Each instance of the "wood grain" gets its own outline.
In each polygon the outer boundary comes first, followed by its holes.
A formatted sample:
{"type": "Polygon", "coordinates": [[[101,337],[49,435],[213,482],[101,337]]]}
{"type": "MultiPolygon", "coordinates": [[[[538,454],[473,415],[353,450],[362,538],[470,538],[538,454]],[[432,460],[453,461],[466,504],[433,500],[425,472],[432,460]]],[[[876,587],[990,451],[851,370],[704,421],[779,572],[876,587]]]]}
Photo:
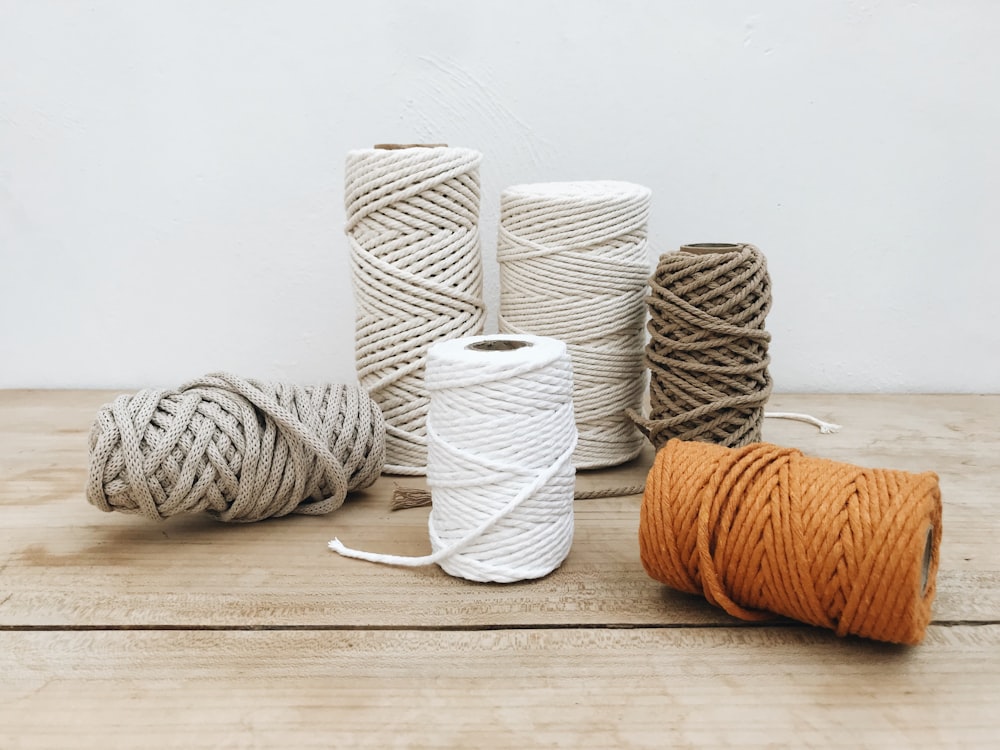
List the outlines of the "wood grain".
{"type": "MultiPolygon", "coordinates": [[[[673,592],[646,577],[637,554],[638,496],[577,501],[575,544],[564,566],[543,580],[509,585],[476,584],[451,578],[437,568],[397,569],[341,558],[325,549],[334,534],[353,546],[405,554],[427,552],[426,509],[389,512],[393,483],[422,487],[420,479],[386,477],[327,517],[296,516],[248,525],[225,525],[200,515],[162,521],[98,512],[84,500],[88,429],[95,412],[114,393],[0,391],[0,748],[137,747],[649,747],[705,745],[993,747],[1000,734],[1000,514],[1000,396],[774,396],[770,409],[807,412],[844,425],[842,433],[824,436],[806,424],[767,419],[764,438],[837,460],[939,473],[944,497],[944,531],[934,622],[924,645],[909,649],[849,639],[787,623],[748,627],[697,598],[673,592]]],[[[653,455],[650,451],[617,470],[579,473],[578,484],[586,489],[642,482],[653,455]]]]}
{"type": "Polygon", "coordinates": [[[696,746],[901,747],[989,746],[996,738],[997,675],[1000,671],[1000,625],[974,628],[933,627],[924,646],[912,649],[837,637],[806,628],[509,630],[461,632],[355,631],[0,633],[0,747],[9,748],[410,747],[414,748],[559,747],[591,748],[696,746]]]}
{"type": "MultiPolygon", "coordinates": [[[[89,392],[0,392],[0,576],[0,626],[242,625],[405,626],[696,624],[735,622],[700,599],[677,594],[648,579],[639,563],[637,537],[639,496],[577,502],[575,544],[564,566],[544,580],[506,586],[477,584],[451,578],[435,567],[415,570],[391,568],[341,558],[325,549],[333,535],[353,546],[402,554],[427,552],[426,508],[390,513],[389,500],[394,483],[421,485],[422,479],[384,477],[367,492],[357,494],[341,509],[325,517],[294,516],[248,525],[227,525],[199,515],[154,522],[144,518],[99,512],[85,502],[86,434],[96,409],[114,394],[89,392]]],[[[766,438],[839,460],[917,470],[936,469],[941,476],[946,511],[936,621],[1000,620],[1000,510],[994,485],[1000,472],[1000,397],[962,396],[781,396],[774,400],[774,409],[809,411],[846,425],[840,434],[821,435],[812,426],[780,420],[765,421],[766,438]]],[[[604,472],[581,472],[579,483],[585,487],[641,483],[653,456],[649,450],[626,467],[604,472]]]]}

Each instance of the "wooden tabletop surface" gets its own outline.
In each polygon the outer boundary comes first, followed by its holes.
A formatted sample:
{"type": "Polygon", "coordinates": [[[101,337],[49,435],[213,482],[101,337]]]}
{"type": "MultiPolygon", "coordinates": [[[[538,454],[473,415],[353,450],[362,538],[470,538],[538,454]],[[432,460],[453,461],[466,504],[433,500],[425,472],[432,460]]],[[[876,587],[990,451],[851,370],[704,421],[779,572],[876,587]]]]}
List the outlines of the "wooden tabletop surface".
{"type": "MultiPolygon", "coordinates": [[[[847,637],[785,621],[762,624],[737,622],[697,597],[676,593],[648,578],[640,565],[637,538],[639,496],[577,501],[574,547],[563,566],[543,580],[506,585],[473,583],[450,577],[436,567],[406,570],[341,558],[325,547],[334,535],[352,546],[407,555],[429,552],[425,508],[390,512],[393,485],[424,486],[421,479],[386,477],[326,517],[293,516],[247,525],[226,525],[200,515],[153,522],[141,517],[102,513],[85,502],[86,436],[97,409],[114,394],[94,391],[0,391],[0,748],[557,747],[588,748],[750,745],[809,747],[1000,747],[1000,396],[775,396],[768,408],[811,413],[845,426],[839,434],[823,435],[806,424],[768,419],[764,438],[840,461],[940,473],[944,502],[944,531],[934,621],[922,646],[904,648],[847,637]]],[[[580,487],[594,488],[642,481],[653,456],[649,450],[625,468],[579,474],[580,487]]]]}

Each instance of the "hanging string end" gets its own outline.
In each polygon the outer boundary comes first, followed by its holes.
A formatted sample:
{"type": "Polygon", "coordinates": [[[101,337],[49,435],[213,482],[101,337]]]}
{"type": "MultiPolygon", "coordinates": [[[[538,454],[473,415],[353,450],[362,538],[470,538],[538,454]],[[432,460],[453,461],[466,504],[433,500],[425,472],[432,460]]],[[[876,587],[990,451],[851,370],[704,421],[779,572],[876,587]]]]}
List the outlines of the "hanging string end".
{"type": "Polygon", "coordinates": [[[831,422],[827,422],[811,415],[802,413],[784,412],[765,412],[763,417],[768,418],[786,419],[803,422],[816,426],[819,430],[821,434],[831,434],[839,432],[842,428],[841,425],[831,422]]]}

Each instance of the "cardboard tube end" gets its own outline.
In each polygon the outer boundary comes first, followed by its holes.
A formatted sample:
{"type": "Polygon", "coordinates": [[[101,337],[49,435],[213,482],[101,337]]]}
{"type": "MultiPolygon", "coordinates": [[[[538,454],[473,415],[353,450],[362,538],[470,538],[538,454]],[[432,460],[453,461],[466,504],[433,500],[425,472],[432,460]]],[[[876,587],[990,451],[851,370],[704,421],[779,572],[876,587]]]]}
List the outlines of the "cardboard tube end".
{"type": "Polygon", "coordinates": [[[679,250],[683,252],[700,255],[737,252],[743,249],[747,245],[740,243],[693,243],[684,245],[679,250]]]}
{"type": "Polygon", "coordinates": [[[399,150],[413,148],[436,148],[447,147],[447,144],[443,143],[413,144],[385,143],[380,143],[373,146],[374,149],[379,150],[399,150]]]}
{"type": "Polygon", "coordinates": [[[468,344],[466,348],[470,350],[486,352],[512,351],[526,347],[533,346],[532,342],[528,341],[505,339],[498,339],[492,340],[488,339],[468,344]]]}
{"type": "Polygon", "coordinates": [[[927,531],[922,559],[921,576],[921,597],[925,597],[928,589],[931,563],[933,558],[934,525],[930,525],[927,531]]]}

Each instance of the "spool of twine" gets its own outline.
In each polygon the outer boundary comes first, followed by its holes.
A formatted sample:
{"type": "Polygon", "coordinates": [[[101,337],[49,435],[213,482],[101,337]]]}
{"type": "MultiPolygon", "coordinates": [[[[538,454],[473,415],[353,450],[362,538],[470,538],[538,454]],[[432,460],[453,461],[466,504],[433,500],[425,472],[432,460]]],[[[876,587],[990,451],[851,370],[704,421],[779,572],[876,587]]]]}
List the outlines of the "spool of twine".
{"type": "Polygon", "coordinates": [[[643,301],[648,277],[647,230],[651,194],[648,188],[624,182],[600,181],[520,185],[507,188],[502,195],[497,257],[500,265],[500,298],[499,327],[501,332],[556,337],[566,342],[574,367],[574,404],[579,440],[573,461],[578,469],[606,467],[626,462],[639,454],[644,441],[626,411],[639,409],[645,385],[643,359],[645,309],[643,301]]]}
{"type": "Polygon", "coordinates": [[[753,245],[709,243],[683,246],[679,252],[663,254],[651,279],[647,304],[650,316],[645,360],[650,372],[650,417],[642,418],[635,410],[630,413],[638,426],[658,449],[672,438],[703,441],[733,447],[760,441],[764,407],[771,391],[768,349],[770,335],[765,329],[765,319],[771,305],[771,286],[764,255],[753,245]]]}
{"type": "Polygon", "coordinates": [[[434,500],[428,523],[432,553],[418,558],[348,549],[338,538],[330,541],[330,548],[345,556],[392,565],[415,566],[438,564],[448,574],[474,581],[509,582],[539,578],[555,570],[568,555],[573,535],[574,468],[571,459],[576,442],[572,398],[572,367],[564,343],[551,338],[497,335],[465,338],[436,344],[429,352],[426,383],[431,393],[428,433],[430,444],[427,480],[434,500]]]}
{"type": "Polygon", "coordinates": [[[356,308],[356,365],[360,382],[384,411],[387,427],[386,472],[417,475],[426,473],[426,417],[429,400],[423,376],[427,350],[436,342],[483,331],[482,266],[478,225],[480,200],[479,153],[466,148],[393,146],[383,144],[380,148],[352,151],[347,154],[345,182],[346,230],[350,246],[356,308]]]}
{"type": "Polygon", "coordinates": [[[131,395],[121,395],[98,412],[91,431],[87,500],[101,510],[141,514],[159,520],[175,515],[205,511],[223,521],[252,521],[294,513],[323,514],[340,507],[349,491],[368,487],[378,478],[385,458],[385,425],[379,408],[361,388],[344,385],[300,386],[243,379],[227,373],[215,373],[188,383],[175,390],[143,390],[131,395]]]}
{"type": "Polygon", "coordinates": [[[940,491],[936,474],[872,469],[805,456],[796,450],[763,443],[732,449],[710,444],[671,440],[659,451],[649,473],[640,516],[639,542],[642,562],[649,576],[681,591],[704,595],[709,602],[744,620],[762,620],[777,614],[833,630],[840,636],[851,634],[901,644],[919,644],[930,621],[942,531],[940,491]]]}

